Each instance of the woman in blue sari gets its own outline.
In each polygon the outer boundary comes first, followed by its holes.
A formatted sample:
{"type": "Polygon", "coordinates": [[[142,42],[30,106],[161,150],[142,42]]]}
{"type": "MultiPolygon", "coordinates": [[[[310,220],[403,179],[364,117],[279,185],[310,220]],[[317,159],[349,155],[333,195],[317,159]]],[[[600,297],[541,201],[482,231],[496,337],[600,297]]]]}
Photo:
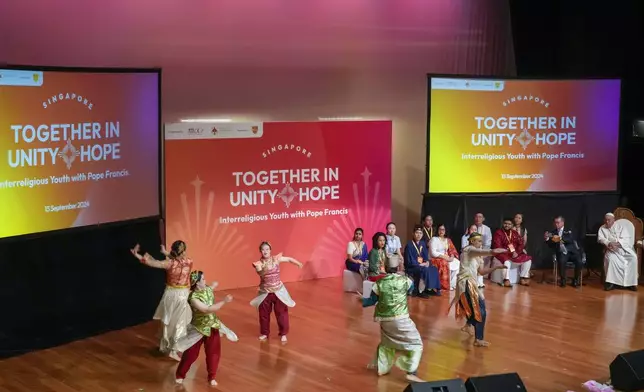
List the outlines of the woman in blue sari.
{"type": "Polygon", "coordinates": [[[363,240],[363,228],[356,228],[354,232],[353,241],[349,242],[347,248],[347,257],[345,261],[345,265],[346,269],[359,274],[364,278],[366,278],[368,271],[368,251],[367,246],[363,240]]]}
{"type": "Polygon", "coordinates": [[[420,225],[414,226],[413,239],[408,242],[405,248],[405,270],[408,275],[413,278],[414,284],[414,290],[411,296],[417,296],[422,298],[426,298],[433,295],[440,295],[440,285],[438,269],[429,262],[429,254],[426,242],[422,241],[423,235],[423,229],[420,225]],[[422,281],[425,287],[423,292],[419,292],[420,282],[422,281]]]}

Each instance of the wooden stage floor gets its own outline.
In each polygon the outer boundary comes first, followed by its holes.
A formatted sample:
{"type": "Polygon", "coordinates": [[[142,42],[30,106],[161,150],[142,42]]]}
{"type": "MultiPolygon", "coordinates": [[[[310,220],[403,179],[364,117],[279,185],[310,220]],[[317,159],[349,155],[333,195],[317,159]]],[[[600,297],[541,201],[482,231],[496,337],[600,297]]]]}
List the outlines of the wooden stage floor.
{"type": "MultiPolygon", "coordinates": [[[[278,392],[295,391],[402,391],[407,385],[400,370],[379,378],[366,368],[379,340],[379,325],[372,321],[373,308],[363,309],[356,295],[343,293],[341,278],[286,284],[297,305],[291,312],[291,331],[288,344],[283,347],[276,336],[263,343],[257,341],[258,327],[256,312],[249,304],[256,291],[252,288],[229,291],[236,299],[219,313],[223,321],[240,336],[240,342],[232,343],[224,340],[217,388],[207,387],[203,353],[189,374],[183,387],[174,385],[175,362],[155,355],[157,324],[153,322],[87,339],[55,348],[0,361],[0,391],[16,392],[137,391],[155,392],[184,390],[197,392],[215,390],[237,392],[270,390],[278,392]]],[[[499,373],[518,372],[530,392],[581,391],[580,384],[591,379],[602,381],[608,379],[608,366],[617,353],[644,348],[644,319],[637,306],[643,292],[614,291],[606,293],[595,280],[581,290],[537,284],[509,289],[488,285],[486,292],[488,311],[487,338],[493,345],[488,348],[473,348],[471,339],[461,331],[452,314],[445,316],[451,295],[426,300],[410,299],[410,310],[426,344],[419,375],[427,381],[499,373]]],[[[272,331],[278,330],[273,320],[272,331]]]]}

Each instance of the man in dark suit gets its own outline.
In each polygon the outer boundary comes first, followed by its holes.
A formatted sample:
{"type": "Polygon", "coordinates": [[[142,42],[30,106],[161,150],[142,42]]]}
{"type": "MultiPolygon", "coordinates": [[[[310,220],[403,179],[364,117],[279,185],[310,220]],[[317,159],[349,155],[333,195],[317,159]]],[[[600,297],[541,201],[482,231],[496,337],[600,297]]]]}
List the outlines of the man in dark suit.
{"type": "Polygon", "coordinates": [[[580,284],[580,279],[583,265],[581,255],[575,238],[571,230],[565,227],[565,220],[563,216],[557,216],[554,220],[554,229],[544,233],[544,239],[549,247],[554,250],[556,257],[560,279],[559,283],[560,287],[566,287],[566,266],[569,261],[574,262],[575,268],[573,283],[573,287],[578,287],[580,284]]]}

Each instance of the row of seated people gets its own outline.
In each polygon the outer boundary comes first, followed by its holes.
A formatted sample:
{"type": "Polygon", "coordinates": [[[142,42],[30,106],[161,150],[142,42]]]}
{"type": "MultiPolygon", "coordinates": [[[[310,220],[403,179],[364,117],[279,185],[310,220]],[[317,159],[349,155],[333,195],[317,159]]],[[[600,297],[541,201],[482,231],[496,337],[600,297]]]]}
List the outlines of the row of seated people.
{"type": "MultiPolygon", "coordinates": [[[[401,271],[414,278],[416,290],[413,295],[421,297],[440,295],[440,290],[454,290],[456,283],[456,279],[460,266],[459,255],[452,241],[448,236],[445,225],[439,225],[434,229],[430,216],[424,218],[424,224],[414,227],[413,237],[403,249],[400,239],[396,234],[396,226],[392,221],[386,225],[387,234],[380,232],[375,234],[372,239],[372,248],[369,252],[363,239],[364,233],[361,228],[355,229],[353,241],[349,242],[347,249],[346,270],[361,274],[364,279],[375,281],[384,276],[384,266],[387,258],[398,257],[403,260],[401,271]],[[423,282],[424,290],[418,290],[421,286],[423,282]]],[[[530,274],[531,259],[525,251],[523,239],[515,229],[512,220],[505,220],[503,229],[498,230],[494,237],[495,248],[508,249],[509,254],[497,255],[496,260],[510,268],[512,264],[519,265],[521,270],[521,284],[527,286],[530,274]]],[[[499,270],[503,275],[503,286],[511,287],[508,270],[499,270]]],[[[473,224],[466,236],[476,231],[473,224]]]]}
{"type": "MultiPolygon", "coordinates": [[[[458,252],[443,225],[434,226],[432,215],[425,215],[422,225],[414,228],[413,237],[403,249],[400,239],[396,234],[396,225],[391,222],[386,226],[386,233],[377,233],[373,240],[371,253],[363,240],[363,229],[355,229],[353,241],[348,243],[346,266],[348,270],[362,275],[364,279],[377,280],[382,274],[382,266],[387,257],[404,257],[404,271],[415,277],[417,283],[424,282],[425,291],[415,293],[420,296],[435,295],[442,290],[453,289],[460,264],[458,252]]],[[[485,218],[481,212],[475,214],[473,223],[462,238],[461,247],[467,247],[471,233],[482,234],[484,248],[506,248],[509,253],[497,255],[488,263],[502,263],[508,268],[495,271],[497,278],[492,280],[510,288],[515,281],[527,287],[531,274],[532,259],[525,248],[528,234],[521,213],[503,220],[503,226],[492,234],[490,228],[484,224],[485,218]]],[[[606,278],[606,290],[622,287],[635,291],[638,277],[637,264],[633,227],[624,220],[616,222],[613,213],[607,213],[597,241],[606,247],[604,255],[606,278]]],[[[573,288],[579,286],[583,263],[581,250],[571,229],[566,224],[563,216],[558,216],[552,220],[554,228],[544,233],[544,242],[552,249],[561,288],[566,286],[566,270],[569,263],[574,266],[573,288]]],[[[479,285],[483,286],[483,277],[479,277],[479,285]]],[[[636,246],[643,247],[641,239],[636,246]]]]}

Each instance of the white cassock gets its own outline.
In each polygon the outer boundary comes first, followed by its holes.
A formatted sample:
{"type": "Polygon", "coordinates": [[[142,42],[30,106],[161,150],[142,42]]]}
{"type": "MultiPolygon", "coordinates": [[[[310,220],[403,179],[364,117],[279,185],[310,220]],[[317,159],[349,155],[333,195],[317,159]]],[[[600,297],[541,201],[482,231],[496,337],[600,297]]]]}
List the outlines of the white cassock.
{"type": "Polygon", "coordinates": [[[605,282],[625,287],[637,286],[638,282],[638,276],[637,255],[634,246],[634,239],[630,229],[626,224],[622,224],[619,219],[609,228],[604,225],[599,229],[598,236],[598,242],[606,247],[611,242],[618,242],[621,247],[614,251],[606,248],[604,260],[604,267],[606,275],[605,282]]]}
{"type": "MultiPolygon", "coordinates": [[[[438,237],[432,237],[430,244],[430,256],[433,258],[437,258],[443,255],[446,255],[449,247],[447,239],[442,239],[438,237]]],[[[460,262],[457,258],[453,258],[448,264],[450,272],[450,289],[453,290],[456,286],[457,281],[457,277],[460,267],[460,262]]]]}

